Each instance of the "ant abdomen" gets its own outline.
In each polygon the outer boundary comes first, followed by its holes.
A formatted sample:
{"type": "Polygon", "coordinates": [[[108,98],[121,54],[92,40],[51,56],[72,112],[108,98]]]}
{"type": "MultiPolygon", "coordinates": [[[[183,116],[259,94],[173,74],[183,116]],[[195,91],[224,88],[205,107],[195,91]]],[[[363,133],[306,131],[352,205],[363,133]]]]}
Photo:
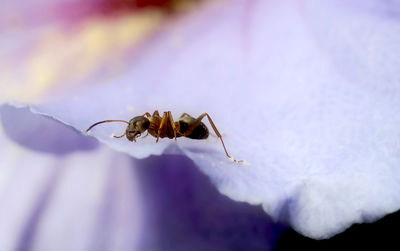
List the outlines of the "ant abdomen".
{"type": "MultiPolygon", "coordinates": [[[[209,135],[209,133],[208,129],[204,123],[202,122],[200,122],[193,130],[190,134],[185,137],[187,137],[193,139],[207,139],[209,135]]],[[[190,125],[196,122],[196,119],[192,117],[186,116],[179,119],[180,133],[183,134],[188,130],[189,126],[190,125]]]]}

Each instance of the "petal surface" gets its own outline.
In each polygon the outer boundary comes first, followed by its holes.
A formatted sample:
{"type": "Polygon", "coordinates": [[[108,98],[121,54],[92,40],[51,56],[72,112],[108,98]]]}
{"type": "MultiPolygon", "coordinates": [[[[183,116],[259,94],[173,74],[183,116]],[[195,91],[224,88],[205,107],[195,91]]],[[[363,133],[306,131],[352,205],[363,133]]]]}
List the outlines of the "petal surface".
{"type": "MultiPolygon", "coordinates": [[[[0,250],[137,250],[143,226],[143,208],[137,181],[129,157],[103,146],[86,151],[71,151],[67,154],[64,150],[61,155],[48,152],[41,149],[21,146],[21,141],[17,144],[9,139],[4,133],[0,133],[0,149],[2,157],[0,161],[0,218],[2,223],[0,227],[0,250]]],[[[44,134],[42,138],[37,135],[36,140],[48,141],[48,136],[44,134]]],[[[36,120],[36,124],[41,121],[49,120],[43,117],[36,120]]],[[[45,122],[40,125],[45,128],[49,124],[45,122]]],[[[80,138],[81,143],[87,141],[84,137],[80,138]]]]}
{"type": "Polygon", "coordinates": [[[169,155],[157,156],[139,160],[92,143],[91,148],[87,148],[87,141],[97,143],[94,139],[80,135],[71,128],[46,117],[34,115],[24,108],[1,107],[2,126],[7,129],[0,136],[0,150],[3,157],[0,161],[0,218],[2,222],[0,229],[0,250],[114,250],[212,250],[253,249],[272,250],[280,234],[287,227],[272,222],[271,218],[265,214],[261,208],[233,201],[219,193],[207,176],[201,173],[190,159],[184,156],[169,155]],[[8,126],[30,121],[30,129],[16,128],[17,134],[8,126]],[[69,146],[53,151],[55,138],[61,144],[69,146]],[[55,132],[73,138],[68,140],[58,136],[55,132]],[[32,146],[31,141],[39,142],[32,146]],[[49,133],[41,134],[44,129],[49,133]],[[33,134],[26,138],[28,132],[33,134]]]}

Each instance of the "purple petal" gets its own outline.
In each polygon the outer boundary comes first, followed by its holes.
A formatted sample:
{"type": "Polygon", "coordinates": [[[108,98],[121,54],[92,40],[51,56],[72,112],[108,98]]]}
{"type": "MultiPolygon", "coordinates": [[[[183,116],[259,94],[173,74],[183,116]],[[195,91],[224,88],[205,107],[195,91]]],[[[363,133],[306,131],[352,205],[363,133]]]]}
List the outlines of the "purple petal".
{"type": "Polygon", "coordinates": [[[207,177],[198,170],[191,160],[184,156],[168,155],[162,155],[134,161],[141,181],[141,185],[147,210],[147,228],[152,234],[145,234],[140,250],[254,250],[273,250],[280,235],[286,227],[273,223],[270,217],[266,215],[260,207],[255,207],[245,203],[235,202],[219,193],[207,177]]]}
{"type": "Polygon", "coordinates": [[[130,159],[126,156],[102,147],[90,152],[71,153],[66,155],[53,155],[40,153],[24,149],[1,136],[0,201],[0,217],[2,223],[0,227],[0,250],[100,250],[99,245],[105,250],[132,250],[136,248],[141,234],[143,213],[140,206],[141,200],[138,190],[136,177],[132,171],[130,159]]]}
{"type": "Polygon", "coordinates": [[[74,131],[58,123],[52,124],[48,118],[27,113],[27,109],[21,108],[2,107],[3,127],[30,120],[34,121],[28,131],[35,132],[29,140],[17,141],[18,145],[1,135],[0,140],[2,159],[0,171],[0,218],[2,222],[0,229],[0,250],[49,250],[184,250],[189,248],[193,250],[232,250],[232,248],[269,250],[273,248],[278,237],[285,227],[272,223],[270,218],[258,207],[251,206],[246,203],[237,203],[220,194],[211,183],[208,178],[199,172],[188,158],[181,156],[172,156],[154,157],[139,161],[120,154],[103,147],[78,152],[79,146],[75,143],[68,147],[77,146],[77,149],[56,156],[46,148],[34,148],[24,142],[41,141],[43,145],[53,142],[54,134],[39,134],[47,126],[52,125],[51,130],[66,133],[75,138],[77,142],[84,142],[89,139],[83,136],[73,135],[74,131]]]}
{"type": "Polygon", "coordinates": [[[75,131],[67,127],[61,127],[59,123],[49,118],[45,118],[35,115],[25,108],[20,109],[7,105],[0,106],[0,117],[3,122],[4,120],[3,127],[4,133],[15,142],[27,148],[41,152],[45,152],[62,155],[77,151],[91,151],[99,145],[95,140],[84,138],[75,131]]]}

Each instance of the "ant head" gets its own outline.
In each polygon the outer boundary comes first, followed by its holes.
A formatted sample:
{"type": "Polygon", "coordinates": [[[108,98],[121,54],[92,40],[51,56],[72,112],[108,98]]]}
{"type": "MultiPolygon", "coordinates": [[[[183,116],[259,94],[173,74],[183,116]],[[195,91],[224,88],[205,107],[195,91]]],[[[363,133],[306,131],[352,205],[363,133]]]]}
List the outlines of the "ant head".
{"type": "Polygon", "coordinates": [[[147,130],[150,125],[150,120],[143,116],[137,116],[130,120],[128,126],[126,130],[126,135],[127,139],[131,141],[135,141],[136,138],[140,137],[141,133],[142,133],[147,130]]]}

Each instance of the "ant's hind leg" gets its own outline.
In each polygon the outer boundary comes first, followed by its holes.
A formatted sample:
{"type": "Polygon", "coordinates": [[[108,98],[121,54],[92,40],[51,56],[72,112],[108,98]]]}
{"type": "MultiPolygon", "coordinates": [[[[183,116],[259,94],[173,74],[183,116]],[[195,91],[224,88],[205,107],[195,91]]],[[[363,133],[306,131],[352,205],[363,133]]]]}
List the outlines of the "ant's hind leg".
{"type": "MultiPolygon", "coordinates": [[[[228,153],[224,144],[224,142],[221,135],[215,125],[211,118],[207,113],[204,113],[198,117],[197,120],[199,123],[206,115],[208,119],[208,120],[214,131],[220,140],[222,144],[227,157],[231,159],[232,159],[230,155],[228,153]]],[[[234,160],[236,162],[240,162],[242,161],[238,161],[234,160]]]]}
{"type": "Polygon", "coordinates": [[[176,136],[177,130],[175,126],[175,123],[173,119],[172,114],[169,110],[168,112],[168,116],[169,122],[172,128],[174,133],[174,138],[176,142],[176,136]]]}
{"type": "Polygon", "coordinates": [[[191,116],[187,113],[183,113],[180,117],[181,118],[186,116],[191,117],[193,116],[191,116]]]}
{"type": "Polygon", "coordinates": [[[168,115],[167,112],[164,112],[164,114],[161,120],[160,125],[157,132],[157,135],[156,144],[159,140],[160,134],[163,138],[165,134],[165,132],[164,132],[167,126],[168,115]]]}

